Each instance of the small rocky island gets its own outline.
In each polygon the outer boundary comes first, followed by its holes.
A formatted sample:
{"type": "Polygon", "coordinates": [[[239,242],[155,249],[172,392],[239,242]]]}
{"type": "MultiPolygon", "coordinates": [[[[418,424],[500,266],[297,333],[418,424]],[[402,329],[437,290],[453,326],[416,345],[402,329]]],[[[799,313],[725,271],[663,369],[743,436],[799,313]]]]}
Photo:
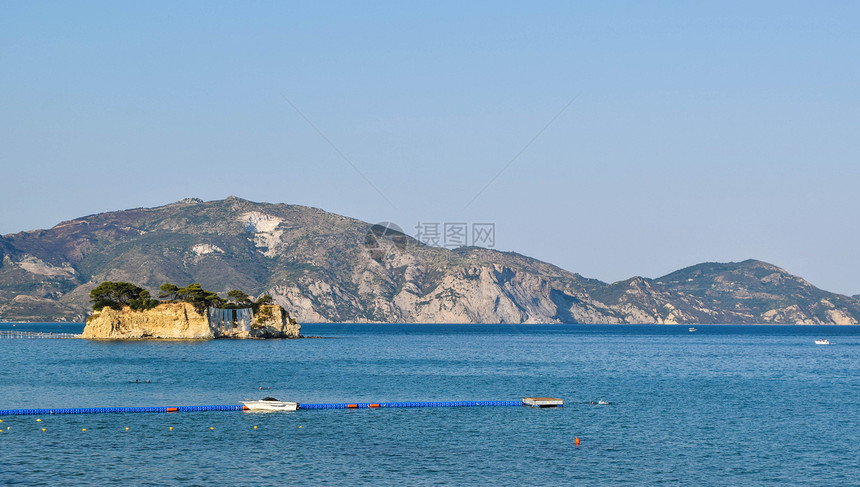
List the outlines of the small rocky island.
{"type": "Polygon", "coordinates": [[[246,293],[236,290],[230,291],[226,300],[196,284],[181,288],[171,284],[161,286],[160,298],[168,298],[164,301],[151,299],[149,292],[130,283],[107,281],[90,292],[95,313],[86,319],[86,325],[81,337],[88,339],[200,339],[233,338],[239,339],[300,338],[301,326],[279,305],[273,303],[270,296],[264,296],[253,302],[246,293]]]}

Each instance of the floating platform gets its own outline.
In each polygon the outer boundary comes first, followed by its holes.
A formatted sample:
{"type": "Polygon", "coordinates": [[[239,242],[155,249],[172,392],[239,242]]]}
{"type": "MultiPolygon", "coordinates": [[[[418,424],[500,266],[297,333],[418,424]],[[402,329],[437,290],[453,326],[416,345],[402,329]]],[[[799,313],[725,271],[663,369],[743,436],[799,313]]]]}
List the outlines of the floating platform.
{"type": "Polygon", "coordinates": [[[539,408],[558,407],[563,407],[564,403],[563,399],[547,397],[523,397],[522,400],[522,405],[527,406],[539,408]]]}

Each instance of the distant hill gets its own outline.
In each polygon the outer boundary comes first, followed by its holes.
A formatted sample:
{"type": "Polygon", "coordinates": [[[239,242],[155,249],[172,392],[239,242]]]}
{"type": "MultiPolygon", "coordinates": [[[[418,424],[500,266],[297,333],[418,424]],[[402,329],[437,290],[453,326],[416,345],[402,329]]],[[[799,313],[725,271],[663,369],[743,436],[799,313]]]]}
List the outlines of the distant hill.
{"type": "Polygon", "coordinates": [[[315,208],[292,205],[259,203],[232,197],[217,202],[188,199],[156,208],[142,208],[91,215],[59,224],[49,229],[0,236],[0,319],[11,321],[81,321],[89,311],[88,292],[105,279],[129,281],[154,291],[164,282],[185,285],[194,281],[221,293],[238,288],[257,295],[268,293],[302,322],[589,323],[823,323],[856,324],[860,319],[860,299],[823,291],[773,265],[753,260],[736,263],[704,263],[655,279],[636,277],[610,285],[519,254],[472,247],[453,250],[426,246],[403,234],[315,208]]]}

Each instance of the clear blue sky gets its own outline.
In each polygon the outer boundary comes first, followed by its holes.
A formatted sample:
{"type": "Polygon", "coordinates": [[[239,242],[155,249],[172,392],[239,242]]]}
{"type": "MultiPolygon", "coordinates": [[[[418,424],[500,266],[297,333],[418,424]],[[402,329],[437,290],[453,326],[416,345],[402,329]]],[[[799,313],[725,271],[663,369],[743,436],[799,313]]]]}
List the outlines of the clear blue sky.
{"type": "Polygon", "coordinates": [[[250,200],[310,205],[370,222],[395,221],[411,234],[417,222],[495,222],[497,248],[534,256],[587,276],[612,281],[636,275],[655,277],[697,262],[755,258],[775,263],[828,290],[860,294],[860,220],[860,43],[858,2],[371,2],[55,2],[2,2],[0,13],[0,234],[49,227],[63,220],[108,210],[161,205],[189,196],[217,200],[233,194],[250,200]],[[345,161],[289,103],[294,104],[352,164],[345,161]]]}

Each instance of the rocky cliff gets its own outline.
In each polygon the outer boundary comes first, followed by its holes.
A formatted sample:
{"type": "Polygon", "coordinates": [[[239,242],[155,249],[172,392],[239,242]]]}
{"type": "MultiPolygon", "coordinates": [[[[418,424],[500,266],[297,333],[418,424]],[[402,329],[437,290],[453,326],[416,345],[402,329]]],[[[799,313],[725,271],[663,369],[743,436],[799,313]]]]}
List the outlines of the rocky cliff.
{"type": "Polygon", "coordinates": [[[230,334],[225,334],[224,337],[241,338],[300,338],[301,326],[291,315],[279,305],[263,305],[254,317],[250,331],[237,331],[230,334]]]}
{"type": "Polygon", "coordinates": [[[87,318],[82,338],[91,339],[202,339],[225,338],[300,338],[300,325],[282,308],[277,305],[262,306],[260,310],[254,317],[250,330],[239,330],[237,326],[211,323],[207,316],[200,313],[190,303],[163,303],[150,310],[136,311],[126,307],[120,310],[116,310],[106,307],[87,318]]]}
{"type": "Polygon", "coordinates": [[[426,246],[403,234],[313,208],[292,205],[256,203],[233,197],[212,202],[190,199],[155,208],[142,208],[92,215],[59,224],[51,229],[0,236],[0,320],[83,320],[89,305],[88,291],[105,280],[133,282],[154,291],[165,281],[183,285],[193,282],[220,293],[239,288],[256,295],[269,294],[302,322],[625,323],[815,323],[856,324],[860,319],[860,299],[826,292],[774,265],[759,261],[699,264],[656,279],[638,277],[607,284],[519,254],[471,247],[452,250],[426,246]]]}

